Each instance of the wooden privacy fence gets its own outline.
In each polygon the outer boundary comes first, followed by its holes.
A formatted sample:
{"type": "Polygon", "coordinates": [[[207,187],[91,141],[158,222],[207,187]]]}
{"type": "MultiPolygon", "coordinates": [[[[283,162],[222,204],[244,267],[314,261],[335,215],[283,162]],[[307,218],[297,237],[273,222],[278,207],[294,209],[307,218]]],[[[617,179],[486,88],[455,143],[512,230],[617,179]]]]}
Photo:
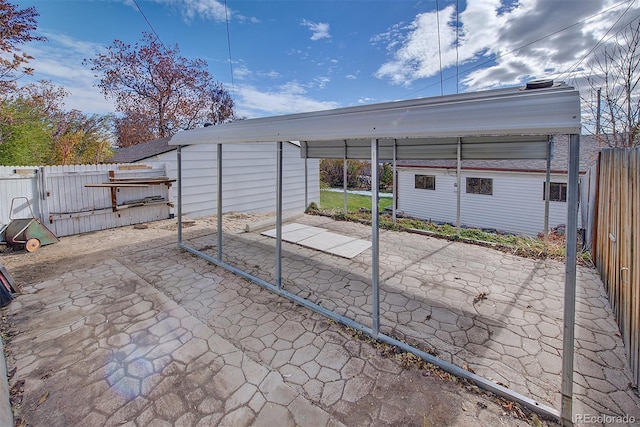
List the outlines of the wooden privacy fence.
{"type": "Polygon", "coordinates": [[[17,197],[13,213],[14,218],[27,218],[30,214],[25,198],[29,201],[34,214],[58,237],[129,225],[168,218],[170,214],[170,188],[173,181],[167,178],[166,166],[162,164],[141,165],[137,164],[106,164],[102,165],[70,165],[62,166],[30,167],[0,166],[0,224],[7,224],[9,220],[11,201],[17,197]]]}
{"type": "Polygon", "coordinates": [[[640,236],[640,148],[632,149],[606,149],[601,152],[599,160],[598,189],[593,248],[593,258],[608,293],[610,302],[620,329],[627,351],[628,359],[633,372],[636,384],[640,383],[640,236]]]}

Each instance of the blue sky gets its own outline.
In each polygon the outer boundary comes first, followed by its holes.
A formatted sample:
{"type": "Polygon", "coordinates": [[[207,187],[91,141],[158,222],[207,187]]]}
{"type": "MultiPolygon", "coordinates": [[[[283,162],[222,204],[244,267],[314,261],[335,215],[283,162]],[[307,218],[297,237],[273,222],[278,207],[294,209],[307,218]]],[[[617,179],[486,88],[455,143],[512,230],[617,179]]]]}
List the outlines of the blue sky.
{"type": "Polygon", "coordinates": [[[117,39],[133,45],[141,40],[143,32],[155,31],[164,45],[178,46],[183,57],[205,59],[214,78],[222,83],[233,96],[238,114],[248,118],[317,110],[518,85],[535,78],[555,78],[579,86],[585,84],[580,69],[586,65],[592,50],[612,41],[612,36],[620,27],[640,15],[640,2],[621,0],[441,0],[418,1],[402,0],[226,0],[227,11],[223,0],[137,0],[137,4],[132,0],[8,0],[21,8],[35,6],[39,13],[37,33],[46,37],[49,41],[29,44],[23,49],[35,58],[31,63],[37,80],[46,79],[64,87],[70,93],[65,106],[88,113],[108,113],[114,109],[94,85],[98,82],[82,59],[93,57],[117,39]]]}

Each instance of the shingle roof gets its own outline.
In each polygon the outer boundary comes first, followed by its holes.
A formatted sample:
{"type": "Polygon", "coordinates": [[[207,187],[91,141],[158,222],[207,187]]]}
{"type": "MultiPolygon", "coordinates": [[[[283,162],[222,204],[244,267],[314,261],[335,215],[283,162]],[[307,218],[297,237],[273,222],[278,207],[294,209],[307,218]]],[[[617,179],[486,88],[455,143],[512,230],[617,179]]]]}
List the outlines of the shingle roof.
{"type": "Polygon", "coordinates": [[[161,154],[171,151],[176,150],[177,146],[169,146],[168,143],[171,137],[165,137],[131,146],[117,149],[115,155],[108,161],[115,163],[131,163],[139,161],[161,154]]]}
{"type": "MultiPolygon", "coordinates": [[[[491,170],[501,170],[531,172],[546,172],[546,160],[462,160],[461,165],[462,169],[491,170]]],[[[568,164],[568,135],[555,135],[552,153],[551,171],[555,173],[566,173],[568,164]]],[[[580,172],[586,172],[595,160],[601,148],[598,143],[595,137],[590,135],[581,135],[580,140],[580,172]]],[[[398,161],[396,166],[415,167],[440,168],[456,168],[458,163],[454,160],[409,160],[405,161],[398,161]]]]}

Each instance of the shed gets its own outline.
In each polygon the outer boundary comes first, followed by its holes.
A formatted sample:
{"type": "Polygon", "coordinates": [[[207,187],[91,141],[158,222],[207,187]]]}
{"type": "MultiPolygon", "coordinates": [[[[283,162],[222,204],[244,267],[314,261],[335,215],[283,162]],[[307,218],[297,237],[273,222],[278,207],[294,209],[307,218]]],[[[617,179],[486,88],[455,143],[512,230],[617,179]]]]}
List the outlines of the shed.
{"type": "MultiPolygon", "coordinates": [[[[463,227],[467,226],[501,232],[534,236],[543,233],[545,224],[546,160],[461,160],[461,203],[460,220],[463,227]]],[[[397,173],[396,208],[407,216],[442,223],[456,224],[457,216],[456,208],[457,186],[457,160],[407,160],[397,162],[397,173]]],[[[567,170],[568,140],[567,135],[556,135],[551,142],[550,181],[550,203],[547,222],[552,227],[565,223],[567,212],[567,170]]],[[[597,158],[600,147],[595,137],[583,135],[580,140],[580,174],[581,206],[586,206],[588,183],[582,183],[583,177],[597,158]]],[[[579,228],[585,227],[588,220],[585,209],[581,209],[579,228]]]]}
{"type": "MultiPolygon", "coordinates": [[[[222,209],[226,212],[275,212],[275,199],[271,196],[275,192],[276,180],[275,149],[265,144],[248,143],[225,146],[224,154],[223,173],[225,180],[222,209]]],[[[192,218],[202,217],[215,214],[217,206],[217,194],[209,190],[216,187],[217,173],[217,151],[214,145],[192,145],[183,148],[182,153],[183,170],[182,183],[183,194],[182,213],[192,218]]],[[[300,143],[290,142],[283,146],[283,155],[287,160],[287,166],[283,173],[283,208],[285,212],[302,213],[310,202],[319,202],[319,160],[311,160],[307,162],[307,184],[297,178],[305,173],[305,162],[300,155],[300,143]]],[[[177,166],[176,145],[169,145],[170,136],[119,149],[110,161],[132,163],[165,163],[169,178],[176,178],[177,166]]],[[[177,201],[175,191],[170,196],[175,205],[177,201]]]]}
{"type": "MultiPolygon", "coordinates": [[[[277,187],[275,194],[276,204],[275,283],[269,283],[237,267],[223,262],[222,220],[218,217],[218,257],[213,257],[182,242],[182,228],[179,220],[178,246],[295,302],[384,342],[403,348],[444,369],[505,397],[515,400],[532,409],[571,424],[572,402],[576,267],[576,239],[578,204],[579,136],[581,129],[579,92],[572,87],[545,81],[514,88],[393,102],[323,111],[237,121],[212,127],[180,132],[173,137],[169,144],[178,145],[178,177],[182,174],[181,146],[195,144],[215,144],[219,153],[226,144],[263,143],[276,143],[277,187]],[[567,235],[562,387],[562,407],[559,411],[433,356],[379,332],[379,281],[378,176],[372,176],[372,251],[371,268],[372,316],[370,326],[338,314],[282,288],[282,199],[283,141],[300,141],[302,158],[346,158],[369,159],[376,165],[382,159],[405,160],[447,159],[548,159],[549,139],[558,134],[569,134],[567,235]]],[[[223,194],[223,180],[218,179],[217,193],[223,194]]],[[[180,218],[182,199],[179,185],[178,212],[180,218]]],[[[218,212],[222,211],[221,199],[218,198],[218,212]]],[[[223,160],[218,156],[219,166],[223,160]]]]}

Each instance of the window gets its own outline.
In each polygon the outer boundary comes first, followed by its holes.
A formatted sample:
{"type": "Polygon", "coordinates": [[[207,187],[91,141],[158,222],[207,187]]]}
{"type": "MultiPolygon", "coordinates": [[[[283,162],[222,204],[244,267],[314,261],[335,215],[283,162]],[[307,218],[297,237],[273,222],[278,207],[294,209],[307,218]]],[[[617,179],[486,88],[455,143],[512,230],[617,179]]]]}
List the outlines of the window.
{"type": "MultiPolygon", "coordinates": [[[[550,191],[549,200],[551,201],[566,202],[567,196],[567,184],[563,183],[551,182],[550,185],[550,191]]],[[[546,191],[545,193],[546,187],[544,182],[543,185],[543,201],[546,197],[546,191]]]]}
{"type": "Polygon", "coordinates": [[[416,189],[420,189],[435,190],[435,176],[425,175],[415,175],[415,187],[416,189]]]}
{"type": "Polygon", "coordinates": [[[477,194],[492,195],[493,189],[493,179],[489,178],[466,178],[466,193],[477,194]]]}

